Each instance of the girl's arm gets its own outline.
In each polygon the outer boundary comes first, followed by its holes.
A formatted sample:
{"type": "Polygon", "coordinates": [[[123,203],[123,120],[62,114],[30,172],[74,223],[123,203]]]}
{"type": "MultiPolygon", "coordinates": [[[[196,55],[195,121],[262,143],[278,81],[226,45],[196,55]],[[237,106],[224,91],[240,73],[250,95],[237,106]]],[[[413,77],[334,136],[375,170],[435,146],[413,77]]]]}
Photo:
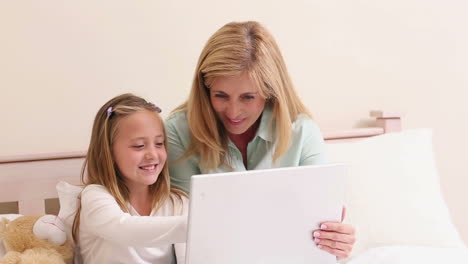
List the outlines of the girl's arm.
{"type": "MultiPolygon", "coordinates": [[[[186,243],[175,243],[174,246],[177,263],[178,264],[183,264],[185,263],[186,251],[186,243]]],[[[182,197],[182,215],[187,216],[188,216],[188,208],[189,202],[188,198],[184,197],[182,197]]]]}
{"type": "Polygon", "coordinates": [[[175,253],[177,262],[177,264],[185,264],[186,248],[186,243],[176,243],[178,244],[174,244],[175,253]]]}
{"type": "Polygon", "coordinates": [[[186,234],[187,216],[133,216],[123,212],[113,197],[103,186],[97,185],[89,185],[83,191],[81,197],[81,221],[80,232],[93,234],[104,239],[117,243],[139,247],[153,247],[163,245],[185,242],[186,238],[186,234]]]}

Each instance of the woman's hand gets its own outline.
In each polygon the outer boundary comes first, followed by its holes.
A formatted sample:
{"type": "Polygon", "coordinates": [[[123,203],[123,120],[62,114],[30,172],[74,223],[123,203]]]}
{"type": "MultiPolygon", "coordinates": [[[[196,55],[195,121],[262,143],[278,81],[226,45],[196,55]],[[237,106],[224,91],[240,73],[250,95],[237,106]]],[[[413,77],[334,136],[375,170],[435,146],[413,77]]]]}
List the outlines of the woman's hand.
{"type": "MultiPolygon", "coordinates": [[[[340,258],[345,258],[349,257],[354,245],[355,241],[355,230],[353,226],[347,224],[332,222],[325,222],[321,224],[320,229],[313,232],[313,238],[318,247],[340,258]]],[[[342,218],[343,222],[347,208],[343,207],[342,218]]]]}

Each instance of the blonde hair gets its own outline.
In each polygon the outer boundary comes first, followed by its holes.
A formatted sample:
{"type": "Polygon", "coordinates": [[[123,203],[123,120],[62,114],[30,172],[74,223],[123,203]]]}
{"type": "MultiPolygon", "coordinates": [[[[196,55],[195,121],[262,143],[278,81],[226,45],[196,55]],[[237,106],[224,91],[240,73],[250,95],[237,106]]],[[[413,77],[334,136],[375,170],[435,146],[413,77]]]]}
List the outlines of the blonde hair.
{"type": "MultiPolygon", "coordinates": [[[[158,108],[154,105],[139,97],[132,94],[123,94],[110,100],[101,107],[97,113],[94,122],[88,151],[81,172],[81,180],[84,185],[97,184],[104,186],[115,199],[121,209],[125,212],[130,212],[127,204],[130,194],[128,189],[114,159],[112,151],[112,146],[119,127],[120,120],[124,117],[140,111],[153,111],[161,123],[165,137],[164,146],[167,150],[167,142],[163,122],[158,113],[158,108]]],[[[155,183],[149,186],[150,192],[153,196],[152,205],[157,211],[165,202],[169,198],[174,205],[174,196],[182,203],[182,196],[187,196],[184,192],[176,188],[171,187],[167,162],[166,161],[162,170],[155,183]]],[[[73,225],[72,232],[74,241],[77,242],[80,219],[81,204],[76,214],[73,225]]]]}
{"type": "Polygon", "coordinates": [[[182,159],[194,154],[199,155],[201,168],[212,169],[226,164],[227,152],[227,135],[224,127],[217,117],[211,105],[209,95],[209,88],[215,79],[247,73],[249,77],[259,89],[259,94],[267,100],[267,104],[271,105],[273,109],[273,117],[269,126],[275,125],[274,130],[278,139],[273,158],[274,162],[287,151],[291,138],[291,126],[299,114],[311,115],[300,99],[295,90],[280,51],[272,35],[258,22],[251,21],[240,23],[231,22],[225,25],[212,35],[203,49],[198,61],[189,98],[185,103],[176,108],[173,112],[182,111],[186,113],[191,136],[191,142],[182,159]]]}

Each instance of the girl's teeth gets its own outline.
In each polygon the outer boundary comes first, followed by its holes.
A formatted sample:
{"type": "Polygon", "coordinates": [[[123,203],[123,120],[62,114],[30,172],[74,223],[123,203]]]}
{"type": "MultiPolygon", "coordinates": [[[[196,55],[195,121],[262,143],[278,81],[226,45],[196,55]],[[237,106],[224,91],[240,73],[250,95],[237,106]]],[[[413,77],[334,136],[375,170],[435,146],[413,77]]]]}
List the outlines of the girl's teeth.
{"type": "Polygon", "coordinates": [[[154,165],[150,166],[142,167],[143,169],[148,170],[152,170],[156,167],[154,165]]]}

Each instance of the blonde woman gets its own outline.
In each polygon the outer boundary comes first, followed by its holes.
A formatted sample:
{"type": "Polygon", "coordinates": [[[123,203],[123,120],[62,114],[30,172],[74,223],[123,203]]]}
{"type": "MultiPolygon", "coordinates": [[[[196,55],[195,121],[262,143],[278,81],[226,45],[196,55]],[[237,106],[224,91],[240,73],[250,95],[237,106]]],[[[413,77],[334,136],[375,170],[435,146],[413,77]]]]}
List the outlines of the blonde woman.
{"type": "MultiPolygon", "coordinates": [[[[237,171],[309,165],[325,163],[327,159],[322,136],[311,115],[296,93],[277,44],[269,32],[257,22],[228,23],[217,31],[207,42],[199,58],[191,91],[188,100],[174,111],[165,122],[168,140],[169,166],[172,184],[189,192],[190,176],[201,173],[237,171]]],[[[339,257],[348,257],[355,241],[354,227],[345,224],[328,222],[322,224],[321,229],[314,231],[311,237],[319,247],[339,257]]]]}

